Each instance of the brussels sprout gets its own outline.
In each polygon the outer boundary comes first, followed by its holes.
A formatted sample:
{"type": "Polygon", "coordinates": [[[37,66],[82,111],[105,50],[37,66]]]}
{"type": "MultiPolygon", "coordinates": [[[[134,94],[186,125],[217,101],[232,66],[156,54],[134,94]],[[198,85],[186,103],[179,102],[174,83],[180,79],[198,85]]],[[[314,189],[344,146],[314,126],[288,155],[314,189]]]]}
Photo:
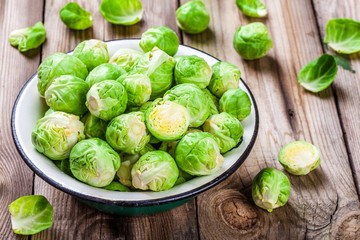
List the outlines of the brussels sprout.
{"type": "Polygon", "coordinates": [[[256,205],[270,212],[274,209],[282,206],[286,204],[290,195],[290,182],[288,178],[285,174],[280,171],[273,168],[265,168],[258,173],[255,177],[252,183],[252,197],[256,205]]]}
{"type": "Polygon", "coordinates": [[[71,151],[70,156],[70,168],[75,178],[92,186],[97,187],[103,187],[108,185],[112,182],[114,178],[116,173],[120,166],[120,156],[104,141],[100,139],[96,138],[92,138],[81,141],[75,145],[71,151]]]}
{"type": "Polygon", "coordinates": [[[141,112],[132,112],[125,114],[123,114],[111,120],[107,128],[106,133],[106,140],[115,150],[130,154],[136,153],[143,149],[150,139],[150,136],[146,128],[144,121],[144,114],[141,112]]]}
{"type": "Polygon", "coordinates": [[[155,47],[157,47],[167,53],[168,55],[173,56],[176,54],[179,46],[179,41],[178,37],[174,31],[168,27],[166,26],[158,26],[160,27],[156,27],[150,28],[142,34],[141,39],[139,44],[141,48],[142,48],[144,52],[148,52],[150,51],[155,47]]]}
{"type": "Polygon", "coordinates": [[[140,106],[139,111],[143,112],[144,114],[147,110],[148,109],[152,106],[153,102],[154,101],[148,101],[140,106]]]}
{"type": "Polygon", "coordinates": [[[74,50],[73,55],[74,56],[80,59],[86,66],[89,72],[90,71],[92,70],[96,67],[100,65],[109,61],[109,56],[107,44],[100,40],[92,39],[88,40],[86,40],[78,44],[74,50]]]}
{"type": "Polygon", "coordinates": [[[194,34],[202,32],[209,27],[210,17],[208,12],[205,7],[205,4],[200,0],[194,0],[186,3],[179,7],[176,12],[176,22],[179,28],[183,30],[185,32],[190,34],[194,34]]]}
{"type": "Polygon", "coordinates": [[[12,227],[14,233],[22,235],[32,235],[40,232],[51,227],[53,223],[53,207],[45,197],[41,195],[27,195],[19,198],[12,202],[9,206],[9,211],[11,215],[11,219],[12,227]]]}
{"type": "Polygon", "coordinates": [[[126,192],[130,192],[130,189],[122,184],[118,182],[114,181],[112,182],[108,185],[104,187],[103,188],[107,190],[115,191],[126,192]]]}
{"type": "Polygon", "coordinates": [[[117,50],[114,55],[110,58],[109,63],[113,63],[121,67],[127,72],[129,72],[132,67],[137,60],[144,55],[142,52],[136,50],[130,49],[120,48],[122,49],[117,50]]]}
{"type": "Polygon", "coordinates": [[[88,138],[99,138],[103,140],[105,140],[105,134],[108,123],[108,122],[101,119],[95,116],[90,113],[87,113],[81,120],[84,124],[84,133],[87,139],[88,138]]]}
{"type": "Polygon", "coordinates": [[[11,46],[18,47],[19,52],[25,52],[31,49],[33,49],[37,48],[44,43],[44,42],[46,38],[46,31],[44,26],[42,22],[38,22],[33,26],[29,27],[12,31],[10,34],[9,39],[8,39],[11,45],[11,46]]]}
{"type": "Polygon", "coordinates": [[[140,157],[140,159],[136,162],[132,168],[131,172],[132,178],[132,184],[135,188],[143,190],[160,191],[167,190],[173,187],[179,175],[179,171],[177,166],[173,158],[169,154],[165,152],[160,150],[156,150],[147,153],[140,157]]]}
{"type": "Polygon", "coordinates": [[[127,94],[125,89],[123,85],[113,80],[107,80],[94,84],[90,89],[87,94],[87,98],[86,105],[91,113],[95,116],[103,120],[108,121],[124,112],[126,108],[128,99],[127,98],[127,94]]]}
{"type": "Polygon", "coordinates": [[[259,0],[236,0],[236,3],[238,7],[244,15],[251,17],[260,17],[258,18],[265,17],[267,14],[267,10],[265,5],[259,0]]]}
{"type": "Polygon", "coordinates": [[[143,10],[141,2],[138,0],[102,0],[100,7],[100,11],[103,17],[109,22],[114,24],[125,25],[132,25],[138,23],[142,18],[143,10]]]}
{"type": "Polygon", "coordinates": [[[213,74],[209,83],[208,89],[212,92],[211,93],[220,98],[223,94],[225,92],[230,89],[235,89],[239,87],[239,83],[240,77],[241,74],[239,69],[234,65],[230,63],[226,62],[217,62],[212,66],[213,74]]]}
{"type": "Polygon", "coordinates": [[[108,63],[104,63],[94,68],[85,79],[89,86],[90,87],[96,83],[106,80],[116,80],[120,77],[126,75],[126,71],[121,67],[117,65],[108,63]]]}
{"type": "Polygon", "coordinates": [[[310,62],[303,67],[300,71],[298,75],[298,82],[306,89],[312,92],[319,92],[325,89],[331,85],[335,78],[337,73],[338,68],[337,63],[335,59],[332,55],[324,54],[322,56],[310,62]]]}
{"type": "Polygon", "coordinates": [[[145,122],[148,129],[154,137],[162,141],[170,141],[179,139],[185,134],[190,122],[190,117],[187,109],[181,105],[175,102],[167,101],[163,101],[162,99],[158,99],[153,102],[151,107],[145,112],[145,122]]]}
{"type": "Polygon", "coordinates": [[[185,172],[180,169],[179,170],[179,176],[175,184],[176,185],[178,185],[187,181],[195,177],[185,172]]]}
{"type": "Polygon", "coordinates": [[[36,125],[32,132],[32,142],[36,149],[38,151],[53,160],[61,160],[65,159],[69,157],[70,151],[75,144],[79,141],[85,139],[84,132],[84,126],[77,116],[63,112],[56,111],[43,117],[36,122],[36,125]]]}
{"type": "Polygon", "coordinates": [[[133,74],[137,73],[138,74],[142,73],[147,75],[150,79],[152,92],[150,98],[152,100],[162,96],[173,84],[173,72],[175,65],[175,60],[170,56],[163,51],[156,47],[149,52],[147,52],[144,56],[139,59],[135,65],[133,65],[131,72],[133,74]]]}
{"type": "Polygon", "coordinates": [[[74,2],[71,2],[67,4],[60,10],[60,18],[63,23],[71,29],[78,30],[83,30],[88,28],[92,26],[92,17],[91,13],[82,8],[78,3],[74,2]]]}
{"type": "Polygon", "coordinates": [[[240,121],[235,117],[225,112],[221,112],[223,113],[213,115],[208,118],[205,122],[203,126],[203,130],[212,134],[220,149],[221,153],[225,153],[235,147],[240,142],[242,135],[243,137],[244,130],[240,121]]]}
{"type": "Polygon", "coordinates": [[[135,154],[121,154],[121,163],[120,167],[117,172],[117,177],[119,178],[119,182],[128,187],[132,187],[132,183],[131,170],[133,166],[138,160],[141,156],[140,152],[135,154]]]}
{"type": "Polygon", "coordinates": [[[305,141],[295,141],[287,144],[280,150],[278,157],[279,161],[285,169],[287,171],[292,174],[297,175],[305,175],[319,166],[320,162],[320,152],[318,148],[312,144],[305,141]]]}
{"type": "Polygon", "coordinates": [[[218,110],[219,106],[219,102],[218,98],[211,93],[207,88],[203,89],[202,89],[207,99],[208,105],[209,103],[210,112],[209,116],[220,113],[219,112],[218,110]]]}
{"type": "Polygon", "coordinates": [[[324,43],[328,44],[335,52],[346,54],[350,54],[355,53],[360,51],[360,22],[352,19],[344,18],[340,18],[334,19],[329,20],[326,26],[326,30],[324,39],[324,43]]]}
{"type": "Polygon", "coordinates": [[[37,85],[40,96],[44,96],[46,90],[50,85],[54,79],[62,75],[72,75],[80,78],[85,79],[88,73],[86,66],[82,61],[77,58],[73,56],[62,53],[55,53],[44,59],[44,60],[40,65],[37,72],[38,78],[38,83],[37,85]]]}
{"type": "Polygon", "coordinates": [[[178,103],[187,108],[189,112],[190,116],[190,122],[189,127],[198,127],[202,125],[208,117],[210,113],[210,109],[208,100],[204,92],[194,84],[180,84],[172,88],[165,93],[164,98],[165,101],[172,101],[178,103]]]}
{"type": "Polygon", "coordinates": [[[266,55],[267,53],[273,46],[271,38],[267,28],[263,23],[259,22],[255,22],[242,26],[240,26],[235,33],[233,41],[233,45],[235,49],[243,59],[250,60],[258,59],[266,55]]]}
{"type": "Polygon", "coordinates": [[[231,89],[225,92],[221,98],[220,99],[219,104],[220,112],[226,112],[240,120],[246,119],[245,118],[250,115],[251,111],[252,104],[250,99],[247,93],[238,87],[237,89],[231,89]]]}
{"type": "Polygon", "coordinates": [[[74,177],[71,171],[70,166],[70,162],[68,158],[67,158],[65,159],[64,159],[60,161],[54,161],[55,164],[59,162],[60,162],[60,166],[59,167],[61,171],[68,175],[72,177],[74,177]]]}
{"type": "Polygon", "coordinates": [[[219,146],[217,144],[214,138],[210,133],[204,132],[193,132],[185,135],[176,146],[175,155],[175,159],[177,164],[180,169],[192,175],[198,176],[205,175],[209,175],[219,170],[223,163],[224,159],[220,152],[219,146]]]}
{"type": "Polygon", "coordinates": [[[56,111],[61,111],[77,115],[79,116],[88,111],[85,105],[86,99],[86,95],[89,89],[88,84],[82,79],[75,76],[69,75],[62,75],[62,76],[55,78],[45,92],[45,100],[48,106],[56,111]]]}
{"type": "Polygon", "coordinates": [[[128,99],[128,106],[140,106],[145,103],[150,99],[151,91],[151,84],[150,80],[148,76],[144,74],[130,74],[118,81],[125,87],[127,93],[128,99]]]}
{"type": "Polygon", "coordinates": [[[187,83],[192,83],[196,85],[200,88],[206,88],[209,84],[210,80],[212,76],[212,69],[204,59],[200,57],[193,55],[183,56],[176,58],[176,62],[174,74],[176,83],[178,84],[187,83]]]}

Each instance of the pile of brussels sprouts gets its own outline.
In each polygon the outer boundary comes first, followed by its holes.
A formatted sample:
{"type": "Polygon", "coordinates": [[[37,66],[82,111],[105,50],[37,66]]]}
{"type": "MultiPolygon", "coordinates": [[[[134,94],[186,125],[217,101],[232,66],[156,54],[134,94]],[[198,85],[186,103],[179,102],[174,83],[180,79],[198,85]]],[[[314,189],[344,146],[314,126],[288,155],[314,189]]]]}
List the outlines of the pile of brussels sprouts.
{"type": "Polygon", "coordinates": [[[194,177],[212,174],[220,168],[225,160],[222,155],[240,144],[244,131],[241,121],[250,115],[252,104],[248,94],[239,88],[240,70],[233,64],[226,62],[218,62],[211,66],[201,57],[193,55],[175,56],[179,46],[178,38],[174,31],[166,26],[149,28],[142,36],[139,45],[145,52],[124,48],[118,49],[114,56],[109,56],[107,44],[102,41],[93,39],[84,41],[77,45],[72,54],[55,53],[45,58],[38,68],[38,92],[50,108],[42,118],[38,120],[32,132],[32,141],[37,151],[48,157],[64,172],[80,181],[95,187],[121,191],[140,190],[163,191],[194,177]]]}

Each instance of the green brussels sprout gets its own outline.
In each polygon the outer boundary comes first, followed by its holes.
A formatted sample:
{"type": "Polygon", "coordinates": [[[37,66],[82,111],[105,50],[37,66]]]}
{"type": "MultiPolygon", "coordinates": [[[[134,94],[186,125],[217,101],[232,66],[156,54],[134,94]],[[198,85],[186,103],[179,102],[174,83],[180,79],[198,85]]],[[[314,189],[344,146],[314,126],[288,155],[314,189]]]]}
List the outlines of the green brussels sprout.
{"type": "Polygon", "coordinates": [[[86,105],[91,113],[95,116],[105,121],[108,121],[124,112],[126,108],[128,100],[126,91],[123,85],[114,80],[107,80],[94,84],[90,89],[87,94],[87,98],[86,105]]]}
{"type": "Polygon", "coordinates": [[[252,197],[256,205],[261,208],[265,209],[269,212],[271,212],[276,208],[280,207],[286,204],[289,198],[290,194],[290,182],[288,178],[285,174],[280,171],[273,168],[265,168],[258,173],[253,180],[252,185],[252,197]]]}
{"type": "Polygon", "coordinates": [[[100,7],[100,11],[103,17],[109,22],[114,24],[125,25],[132,25],[138,23],[142,18],[143,10],[141,2],[138,0],[102,0],[100,7]]]}
{"type": "Polygon", "coordinates": [[[241,122],[235,117],[225,112],[221,112],[223,113],[213,115],[208,118],[205,122],[203,126],[203,130],[212,134],[220,149],[220,153],[225,153],[233,148],[238,145],[244,132],[241,122]]]}
{"type": "Polygon", "coordinates": [[[233,45],[235,49],[243,59],[250,60],[258,59],[266,55],[268,51],[272,48],[273,44],[269,33],[267,27],[263,23],[259,22],[255,22],[242,26],[240,26],[235,33],[233,41],[233,45]]]}
{"type": "Polygon", "coordinates": [[[140,157],[140,159],[136,162],[132,168],[131,172],[132,178],[132,184],[135,188],[143,190],[160,191],[167,190],[173,187],[177,180],[179,175],[179,171],[175,161],[169,154],[165,152],[160,150],[156,150],[147,153],[140,157]]]}
{"type": "Polygon", "coordinates": [[[187,109],[178,103],[169,101],[165,101],[161,99],[156,99],[153,103],[151,107],[145,112],[145,122],[148,129],[153,136],[158,139],[162,141],[170,141],[179,139],[185,134],[190,122],[190,117],[187,109]]]}
{"type": "Polygon", "coordinates": [[[46,30],[42,22],[37,22],[36,24],[30,27],[25,28],[12,31],[10,34],[9,39],[8,39],[11,45],[11,46],[18,47],[19,52],[25,52],[31,49],[33,49],[37,48],[44,43],[44,42],[46,38],[46,30]]]}
{"type": "Polygon", "coordinates": [[[80,43],[76,46],[72,55],[80,59],[86,66],[89,72],[90,71],[92,70],[96,67],[100,65],[109,61],[109,57],[108,48],[106,43],[100,40],[93,39],[87,40],[86,40],[80,43]]]}
{"type": "Polygon", "coordinates": [[[209,116],[210,112],[209,102],[204,92],[194,84],[179,84],[167,91],[164,95],[164,101],[172,101],[182,105],[182,106],[186,107],[189,112],[190,116],[190,122],[189,127],[198,127],[202,125],[209,116]]]}
{"type": "Polygon", "coordinates": [[[152,106],[153,102],[154,101],[148,101],[146,102],[140,106],[139,111],[143,112],[144,114],[147,110],[148,109],[152,106]]]}
{"type": "Polygon", "coordinates": [[[218,114],[219,112],[218,107],[219,109],[219,102],[218,98],[211,93],[207,88],[203,89],[202,89],[207,99],[208,104],[209,102],[210,114],[208,115],[212,116],[210,115],[218,114]]]}
{"type": "Polygon", "coordinates": [[[153,100],[161,96],[172,86],[173,82],[173,73],[176,61],[170,56],[159,48],[156,47],[149,52],[148,52],[137,61],[133,66],[131,70],[131,74],[141,74],[139,73],[145,74],[150,77],[151,87],[151,94],[150,99],[153,100]]]}
{"type": "Polygon", "coordinates": [[[59,162],[60,162],[60,166],[59,167],[61,171],[68,175],[72,177],[74,177],[71,171],[70,166],[70,162],[68,158],[67,158],[65,159],[64,159],[60,161],[54,161],[55,164],[59,162]]]}
{"type": "Polygon", "coordinates": [[[44,96],[46,90],[50,85],[54,79],[62,75],[72,75],[84,79],[87,77],[88,73],[86,66],[82,61],[75,57],[64,53],[55,53],[44,59],[44,60],[40,65],[37,73],[38,79],[38,83],[37,85],[40,96],[44,96]]]}
{"type": "Polygon", "coordinates": [[[179,7],[176,12],[176,22],[179,28],[185,32],[190,34],[194,34],[202,32],[208,28],[210,20],[210,17],[208,12],[205,7],[205,4],[200,0],[194,0],[186,3],[179,7]]]}
{"type": "Polygon", "coordinates": [[[35,127],[32,132],[32,142],[37,151],[43,154],[49,158],[53,160],[62,160],[68,158],[71,150],[75,144],[85,138],[84,131],[84,127],[83,123],[79,119],[79,117],[74,115],[65,113],[66,112],[55,111],[55,112],[48,114],[37,121],[35,127]]]}
{"type": "Polygon", "coordinates": [[[68,27],[71,29],[78,30],[83,30],[88,28],[92,26],[92,17],[91,13],[82,8],[78,3],[74,2],[71,2],[67,4],[60,10],[60,18],[63,23],[68,27]]]}
{"type": "Polygon", "coordinates": [[[99,138],[103,140],[105,140],[105,134],[108,123],[108,122],[101,119],[95,116],[90,113],[87,113],[81,120],[84,124],[84,133],[87,139],[88,138],[99,138]]]}
{"type": "Polygon", "coordinates": [[[28,195],[15,199],[9,206],[9,210],[11,217],[11,222],[14,233],[22,235],[32,235],[40,232],[51,227],[53,224],[53,207],[45,197],[41,195],[28,195]]]}
{"type": "Polygon", "coordinates": [[[320,152],[318,148],[312,144],[308,142],[304,141],[294,141],[285,145],[279,152],[278,159],[281,164],[285,169],[285,170],[294,175],[305,175],[319,166],[320,162],[320,152]]]}
{"type": "Polygon", "coordinates": [[[94,68],[85,79],[89,86],[90,87],[96,83],[106,80],[116,80],[120,77],[126,75],[126,71],[121,67],[117,65],[109,63],[104,63],[94,68]]]}
{"type": "Polygon", "coordinates": [[[139,44],[141,48],[142,48],[144,52],[148,52],[150,51],[155,47],[157,47],[167,53],[168,55],[173,56],[176,54],[179,46],[179,40],[177,35],[173,30],[166,26],[158,26],[160,27],[156,27],[150,28],[142,34],[141,39],[139,44]]]}
{"type": "Polygon", "coordinates": [[[240,120],[242,120],[249,116],[251,112],[252,103],[247,93],[238,87],[237,89],[231,89],[225,92],[220,99],[219,104],[220,113],[221,112],[226,112],[240,120]]]}
{"type": "Polygon", "coordinates": [[[176,83],[178,84],[187,83],[192,83],[196,85],[200,88],[206,88],[209,84],[210,80],[212,76],[212,69],[204,59],[200,57],[193,55],[189,55],[187,56],[183,56],[176,58],[177,62],[176,62],[174,74],[176,83]]]}
{"type": "Polygon", "coordinates": [[[112,63],[117,65],[121,67],[127,72],[129,72],[134,64],[138,61],[138,59],[144,55],[142,52],[133,49],[121,48],[117,50],[114,55],[110,58],[109,63],[112,63]]]}
{"type": "Polygon", "coordinates": [[[130,189],[126,186],[125,186],[122,184],[118,182],[114,181],[112,182],[108,185],[104,187],[103,188],[107,190],[113,191],[126,192],[130,192],[130,189]]]}
{"type": "Polygon", "coordinates": [[[133,166],[138,160],[141,156],[141,154],[140,153],[132,154],[127,154],[123,153],[122,155],[121,153],[121,163],[120,167],[117,172],[117,176],[119,179],[120,183],[128,187],[132,187],[132,183],[131,170],[133,166]]]}
{"type": "Polygon", "coordinates": [[[127,93],[128,99],[128,106],[140,106],[145,103],[150,99],[151,91],[151,84],[150,80],[148,76],[144,74],[131,74],[126,76],[120,80],[119,78],[119,82],[125,87],[127,93]]]}
{"type": "Polygon", "coordinates": [[[82,79],[75,76],[69,75],[63,75],[54,79],[54,80],[47,89],[44,96],[46,102],[49,107],[56,111],[61,111],[77,115],[79,116],[88,111],[85,105],[86,99],[86,95],[89,89],[88,84],[82,79]]]}
{"type": "Polygon", "coordinates": [[[97,138],[92,138],[81,141],[75,145],[71,151],[69,161],[70,159],[70,167],[71,171],[76,179],[83,182],[95,187],[104,187],[108,185],[112,182],[114,178],[116,173],[120,166],[120,157],[117,152],[112,149],[107,142],[97,138]]]}
{"type": "Polygon", "coordinates": [[[212,66],[213,74],[209,83],[208,89],[212,92],[211,93],[220,98],[223,94],[225,92],[230,89],[235,89],[239,87],[239,83],[240,77],[241,74],[239,69],[234,65],[230,63],[226,62],[217,62],[212,66]]]}
{"type": "Polygon", "coordinates": [[[236,0],[236,4],[243,14],[249,17],[260,17],[258,18],[265,17],[267,14],[267,10],[265,4],[264,4],[259,0],[236,0]]]}
{"type": "Polygon", "coordinates": [[[179,176],[175,184],[175,186],[183,183],[195,177],[185,172],[180,169],[179,170],[179,176]]]}
{"type": "Polygon", "coordinates": [[[107,128],[106,133],[106,140],[115,150],[130,154],[136,153],[143,149],[150,139],[150,136],[146,128],[144,121],[144,114],[141,112],[132,112],[120,115],[111,120],[107,128]]]}
{"type": "Polygon", "coordinates": [[[177,145],[175,151],[175,159],[177,164],[180,169],[190,174],[195,176],[208,175],[212,174],[220,169],[224,161],[224,157],[220,154],[220,150],[214,138],[210,133],[204,132],[192,132],[194,133],[189,133],[184,136],[177,145]]]}

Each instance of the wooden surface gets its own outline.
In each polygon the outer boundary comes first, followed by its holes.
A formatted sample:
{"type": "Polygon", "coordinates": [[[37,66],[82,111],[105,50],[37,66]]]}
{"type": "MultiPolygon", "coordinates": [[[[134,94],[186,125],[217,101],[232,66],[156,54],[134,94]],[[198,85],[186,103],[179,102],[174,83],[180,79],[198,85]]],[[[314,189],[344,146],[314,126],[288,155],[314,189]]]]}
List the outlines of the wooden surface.
{"type": "Polygon", "coordinates": [[[331,18],[344,17],[360,20],[360,2],[356,0],[307,0],[301,1],[265,0],[269,13],[266,19],[247,18],[237,8],[234,0],[204,0],[211,17],[210,28],[199,35],[187,35],[177,29],[174,14],[177,7],[185,1],[169,0],[143,0],[144,18],[140,23],[130,27],[114,26],[104,20],[99,12],[99,1],[77,0],[82,6],[93,13],[94,27],[84,31],[69,30],[58,18],[59,9],[68,1],[52,0],[47,1],[37,0],[0,0],[0,100],[1,104],[0,125],[0,220],[0,239],[196,239],[360,239],[360,211],[359,207],[360,169],[360,53],[349,56],[356,74],[340,69],[332,87],[318,94],[308,92],[298,85],[296,75],[302,66],[328,50],[322,44],[326,22],[331,18]],[[74,198],[57,190],[32,173],[18,154],[12,140],[10,125],[12,105],[23,84],[36,70],[42,59],[56,51],[67,52],[83,40],[93,38],[107,40],[140,36],[148,27],[166,25],[177,31],[182,42],[207,52],[222,60],[234,63],[241,69],[242,77],[252,90],[258,105],[260,116],[260,128],[256,143],[248,159],[229,179],[186,204],[168,212],[144,217],[120,217],[101,213],[84,205],[74,198]],[[270,213],[256,207],[251,200],[250,188],[252,179],[264,167],[282,168],[277,159],[278,152],[283,145],[295,139],[305,139],[317,145],[321,150],[322,160],[320,167],[309,175],[300,177],[288,175],[292,185],[291,197],[287,205],[270,213]],[[7,207],[10,202],[19,197],[31,193],[45,195],[53,205],[55,211],[53,227],[31,237],[24,237],[13,234],[7,207]],[[274,42],[274,47],[265,58],[254,61],[243,61],[232,48],[232,39],[238,25],[261,20],[268,27],[274,42]],[[7,38],[12,30],[32,25],[38,21],[43,21],[47,31],[47,41],[39,51],[26,55],[20,53],[9,45],[7,38]]]}

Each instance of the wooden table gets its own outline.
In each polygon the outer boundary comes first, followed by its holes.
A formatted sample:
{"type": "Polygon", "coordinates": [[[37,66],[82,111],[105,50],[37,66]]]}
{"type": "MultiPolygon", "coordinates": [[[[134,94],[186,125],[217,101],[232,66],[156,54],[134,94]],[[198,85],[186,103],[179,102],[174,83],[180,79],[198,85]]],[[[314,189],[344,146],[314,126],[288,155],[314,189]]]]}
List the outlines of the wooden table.
{"type": "Polygon", "coordinates": [[[205,4],[211,15],[210,29],[200,34],[187,36],[176,27],[175,10],[185,1],[169,0],[142,0],[145,13],[142,22],[128,27],[111,25],[103,19],[99,11],[100,0],[95,1],[77,0],[83,7],[93,13],[94,25],[91,29],[80,31],[69,30],[59,19],[59,10],[68,1],[52,0],[0,0],[0,100],[1,104],[0,129],[0,239],[28,239],[28,237],[17,236],[12,232],[8,207],[9,203],[20,196],[30,194],[42,194],[50,200],[55,210],[53,227],[34,236],[30,239],[266,239],[360,239],[360,212],[359,208],[360,172],[360,54],[349,56],[356,74],[351,73],[340,68],[335,81],[331,87],[318,94],[307,92],[297,82],[297,73],[303,65],[327,51],[322,42],[326,23],[330,18],[346,17],[360,20],[360,0],[265,0],[269,13],[266,19],[253,19],[245,17],[237,8],[234,0],[206,0],[205,4]],[[177,31],[182,43],[205,51],[219,58],[236,64],[241,70],[242,76],[256,98],[260,114],[260,127],[256,144],[247,160],[229,179],[186,204],[171,211],[150,216],[138,217],[122,217],[103,214],[84,205],[72,197],[54,188],[35,175],[24,163],[13,144],[10,126],[11,111],[15,99],[23,84],[36,70],[42,59],[56,51],[65,52],[72,49],[83,40],[93,38],[104,40],[139,37],[148,27],[166,25],[177,31]],[[296,139],[306,139],[321,148],[322,160],[320,168],[304,177],[289,176],[292,186],[291,196],[287,205],[270,213],[258,208],[253,204],[250,192],[251,180],[264,167],[282,168],[277,159],[278,150],[285,144],[296,139]],[[239,25],[260,20],[268,26],[275,45],[266,57],[255,61],[243,61],[232,47],[233,34],[239,25]],[[38,53],[28,56],[20,53],[8,43],[7,38],[12,30],[32,25],[38,21],[43,21],[47,31],[47,41],[38,53]]]}

